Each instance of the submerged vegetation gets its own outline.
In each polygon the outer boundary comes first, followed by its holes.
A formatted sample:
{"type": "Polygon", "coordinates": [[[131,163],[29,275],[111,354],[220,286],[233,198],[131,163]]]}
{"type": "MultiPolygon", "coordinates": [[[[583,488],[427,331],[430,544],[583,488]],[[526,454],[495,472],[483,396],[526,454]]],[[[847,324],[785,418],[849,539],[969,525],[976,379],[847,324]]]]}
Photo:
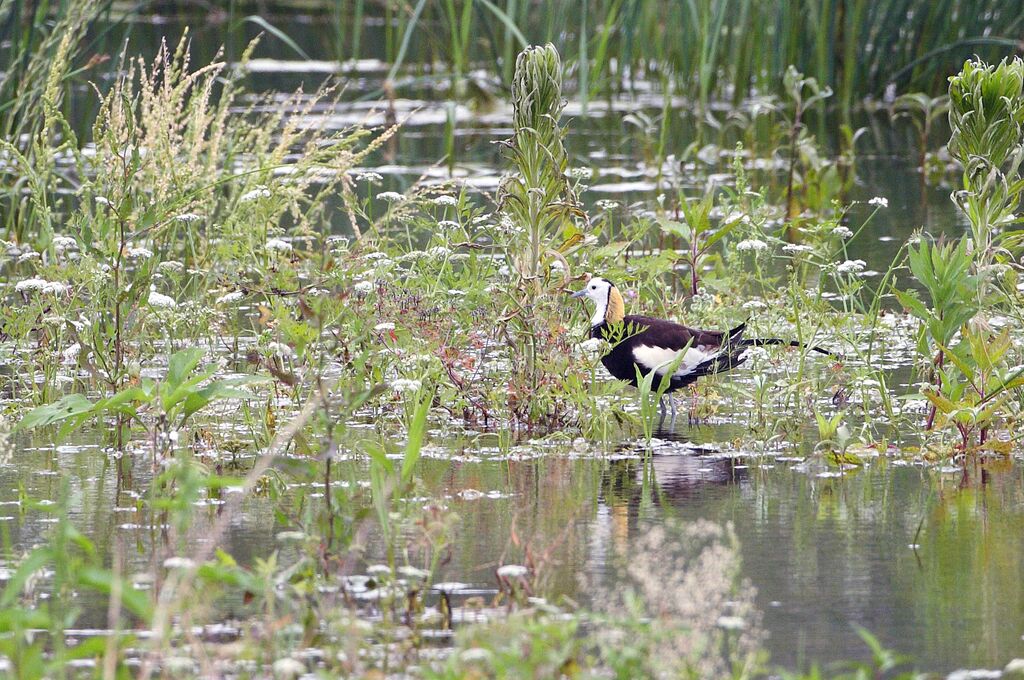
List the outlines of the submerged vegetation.
{"type": "MultiPolygon", "coordinates": [[[[285,95],[254,92],[249,76],[259,42],[195,66],[188,36],[145,59],[126,52],[90,93],[97,111],[84,127],[70,115],[69,96],[87,26],[107,5],[55,10],[46,37],[16,43],[22,58],[4,63],[0,202],[4,210],[0,321],[2,463],[73,440],[94,447],[113,476],[117,532],[92,533],[66,469],[50,499],[17,489],[17,512],[45,516],[45,537],[4,537],[0,664],[16,677],[298,677],[308,672],[354,677],[758,677],[771,671],[762,612],[730,517],[680,516],[649,527],[598,574],[581,569],[573,589],[556,581],[594,492],[636,494],[639,517],[613,517],[616,533],[670,503],[655,488],[658,383],[643,376],[639,395],[604,377],[599,361],[608,344],[588,338],[586,318],[566,295],[591,272],[607,272],[643,312],[725,330],[747,319],[755,336],[793,338],[802,348],[753,348],[745,378],[712,377],[682,396],[694,424],[728,417],[737,427],[700,474],[735,456],[763,472],[794,459],[826,481],[872,465],[958,471],[965,485],[975,470],[1017,458],[1024,382],[1020,209],[1024,152],[1024,62],[970,60],[950,79],[949,100],[921,94],[895,100],[891,115],[912,117],[922,183],[947,182],[968,226],[963,235],[919,233],[892,248],[888,270],[873,272],[854,250],[871,222],[896,196],[855,199],[858,129],[842,125],[837,155],[808,124],[808,114],[838,94],[841,110],[891,83],[926,86],[945,76],[931,53],[1003,44],[987,28],[1006,25],[1012,2],[969,16],[958,2],[941,17],[926,3],[825,3],[816,14],[785,4],[582,2],[577,51],[567,67],[555,46],[518,48],[535,31],[572,36],[555,10],[533,27],[528,3],[383,3],[392,81],[420,21],[448,27],[454,78],[470,77],[477,26],[484,26],[512,91],[500,182],[486,187],[430,173],[404,188],[379,174],[402,122],[331,124],[346,95],[340,84],[285,95]],[[571,157],[563,78],[569,73],[583,102],[642,78],[661,84],[667,114],[674,93],[689,91],[703,107],[718,97],[778,92],[781,98],[763,115],[740,108],[728,133],[711,114],[695,136],[719,141],[676,151],[667,146],[668,116],[629,119],[654,195],[635,201],[587,198],[606,168],[571,157]],[[427,465],[440,457],[446,470],[483,457],[496,461],[507,495],[519,495],[511,466],[524,460],[553,465],[585,455],[609,462],[604,478],[551,492],[552,515],[531,516],[525,500],[484,557],[489,591],[443,578],[481,567],[455,550],[457,535],[483,525],[468,503],[484,496],[485,479],[460,489],[427,465]],[[265,519],[272,544],[241,556],[230,537],[248,511],[265,519]],[[700,27],[701,41],[653,40],[667,22],[661,10],[700,27]],[[947,151],[926,148],[947,108],[951,135],[947,151]],[[879,33],[888,16],[910,15],[900,33],[879,33]],[[818,40],[798,40],[805,22],[816,20],[818,40]]],[[[359,33],[364,2],[336,7],[338,57],[360,56],[367,43],[359,33]]],[[[848,677],[884,677],[911,665],[861,628],[870,657],[848,677]]],[[[14,2],[0,7],[6,33],[28,10],[14,2]]]]}

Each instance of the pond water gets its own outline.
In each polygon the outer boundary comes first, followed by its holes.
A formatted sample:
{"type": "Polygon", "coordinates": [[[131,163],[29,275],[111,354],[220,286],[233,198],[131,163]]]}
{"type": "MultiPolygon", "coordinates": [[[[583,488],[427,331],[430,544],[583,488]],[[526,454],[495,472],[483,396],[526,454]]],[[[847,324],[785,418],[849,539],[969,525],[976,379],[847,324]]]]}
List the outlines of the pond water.
{"type": "MultiPolygon", "coordinates": [[[[1024,499],[1020,467],[1006,462],[964,471],[911,464],[892,454],[870,459],[865,466],[840,475],[804,449],[774,444],[759,452],[736,452],[729,444],[749,422],[749,405],[737,400],[704,424],[680,423],[660,433],[652,455],[625,435],[610,450],[567,437],[547,450],[522,441],[503,454],[488,433],[434,433],[420,471],[426,497],[444,504],[460,517],[449,554],[436,580],[467,582],[475,594],[496,592],[494,573],[514,534],[548,555],[544,567],[551,600],[563,595],[587,604],[597,584],[613,588],[618,571],[651,527],[706,520],[731,524],[738,541],[743,578],[753,585],[772,662],[788,668],[868,656],[853,624],[867,628],[887,646],[914,658],[921,669],[946,672],[963,667],[999,667],[1024,653],[1024,499]]],[[[0,469],[0,521],[16,553],[41,541],[50,521],[46,512],[19,504],[21,496],[56,500],[67,483],[72,519],[104,551],[125,549],[129,569],[142,570],[160,563],[161,531],[135,509],[135,500],[153,475],[147,459],[114,460],[101,446],[99,432],[86,433],[56,448],[43,436],[20,436],[12,464],[0,469]]],[[[865,259],[871,269],[885,271],[896,248],[917,228],[957,234],[963,227],[945,188],[921,185],[908,126],[892,126],[880,117],[863,121],[871,127],[860,148],[853,199],[888,198],[889,205],[850,246],[849,257],[865,259]]],[[[597,169],[585,200],[652,201],[659,189],[624,116],[639,111],[658,116],[662,97],[649,94],[628,101],[592,102],[587,113],[570,101],[570,151],[576,164],[597,169]]],[[[448,106],[424,88],[414,98],[395,101],[398,120],[409,117],[392,154],[371,163],[390,188],[404,189],[423,174],[446,178],[443,154],[448,106]]],[[[493,190],[503,166],[493,142],[508,136],[509,111],[497,103],[485,112],[457,106],[455,175],[482,190],[493,190]]],[[[282,529],[264,501],[253,497],[232,525],[224,547],[242,564],[270,554],[282,529]]],[[[293,64],[262,63],[261,83],[286,91],[324,76],[293,64]]],[[[668,146],[682,150],[693,136],[692,111],[683,103],[674,111],[668,146]]],[[[336,127],[364,119],[371,107],[347,95],[348,104],[323,113],[336,127]]],[[[355,78],[360,93],[378,89],[384,72],[369,66],[355,78]]],[[[106,612],[87,608],[83,625],[102,627],[106,612]]],[[[694,184],[723,169],[710,165],[693,172],[694,184]]],[[[857,224],[871,211],[861,205],[850,218],[857,224]]],[[[365,474],[365,461],[354,461],[357,476],[365,474]]],[[[723,379],[749,383],[750,373],[723,379]]]]}

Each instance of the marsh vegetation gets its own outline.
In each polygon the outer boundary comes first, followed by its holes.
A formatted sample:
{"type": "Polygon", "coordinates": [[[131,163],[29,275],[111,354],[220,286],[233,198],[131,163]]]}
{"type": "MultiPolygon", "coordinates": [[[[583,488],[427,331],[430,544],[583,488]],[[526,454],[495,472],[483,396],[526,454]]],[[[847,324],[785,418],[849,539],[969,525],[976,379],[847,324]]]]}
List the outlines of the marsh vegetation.
{"type": "Polygon", "coordinates": [[[0,536],[0,665],[14,677],[794,677],[904,677],[1007,666],[1022,650],[1024,495],[1019,466],[1024,377],[1020,209],[1024,180],[1024,63],[1017,59],[1020,3],[995,1],[982,13],[958,2],[824,2],[810,13],[796,3],[557,2],[349,2],[195,13],[192,7],[0,2],[0,174],[0,536]],[[590,311],[567,298],[591,274],[615,280],[632,311],[722,330],[747,322],[753,336],[794,339],[803,347],[756,347],[741,370],[704,379],[676,395],[682,419],[659,420],[657,376],[641,377],[639,392],[608,378],[599,362],[609,343],[588,338],[590,311]]]}

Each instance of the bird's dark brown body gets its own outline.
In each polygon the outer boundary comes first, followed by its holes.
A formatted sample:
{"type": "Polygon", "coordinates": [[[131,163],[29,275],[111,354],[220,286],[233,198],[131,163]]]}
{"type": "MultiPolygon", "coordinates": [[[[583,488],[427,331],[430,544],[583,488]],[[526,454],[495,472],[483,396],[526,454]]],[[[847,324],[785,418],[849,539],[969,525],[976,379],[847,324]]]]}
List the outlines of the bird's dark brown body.
{"type": "Polygon", "coordinates": [[[700,377],[733,368],[745,360],[741,353],[745,347],[742,337],[745,324],[733,329],[728,332],[698,329],[673,322],[639,315],[626,315],[620,325],[604,322],[592,327],[591,336],[608,340],[613,347],[602,359],[602,363],[613,377],[637,386],[637,368],[644,375],[683,351],[685,355],[673,374],[668,391],[677,390],[694,382],[700,377]]]}

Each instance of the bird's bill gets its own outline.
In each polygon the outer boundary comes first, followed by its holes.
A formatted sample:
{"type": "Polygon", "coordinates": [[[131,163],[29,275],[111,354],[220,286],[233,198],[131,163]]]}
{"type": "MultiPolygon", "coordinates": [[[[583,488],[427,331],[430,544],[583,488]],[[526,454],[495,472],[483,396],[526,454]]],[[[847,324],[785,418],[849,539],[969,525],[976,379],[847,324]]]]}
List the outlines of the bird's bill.
{"type": "Polygon", "coordinates": [[[571,294],[571,298],[572,298],[576,299],[585,297],[587,293],[587,289],[582,289],[571,294]]]}

